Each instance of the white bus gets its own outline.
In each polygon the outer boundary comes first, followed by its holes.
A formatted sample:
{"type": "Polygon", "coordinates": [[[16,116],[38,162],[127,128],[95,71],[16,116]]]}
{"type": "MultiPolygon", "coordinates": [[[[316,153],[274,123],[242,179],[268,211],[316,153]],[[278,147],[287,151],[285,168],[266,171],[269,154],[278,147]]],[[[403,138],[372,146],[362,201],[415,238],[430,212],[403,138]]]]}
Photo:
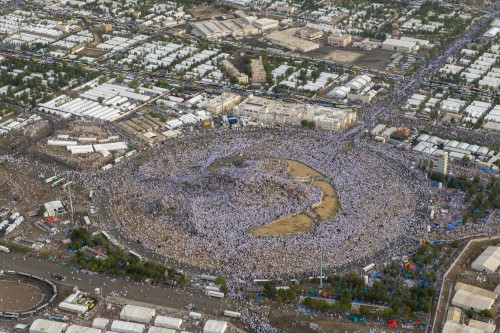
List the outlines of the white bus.
{"type": "Polygon", "coordinates": [[[132,256],[139,258],[139,260],[142,260],[142,256],[135,252],[136,251],[129,250],[129,254],[132,256]]]}
{"type": "Polygon", "coordinates": [[[363,268],[364,273],[368,273],[372,272],[375,267],[375,265],[376,264],[372,263],[363,268]]]}

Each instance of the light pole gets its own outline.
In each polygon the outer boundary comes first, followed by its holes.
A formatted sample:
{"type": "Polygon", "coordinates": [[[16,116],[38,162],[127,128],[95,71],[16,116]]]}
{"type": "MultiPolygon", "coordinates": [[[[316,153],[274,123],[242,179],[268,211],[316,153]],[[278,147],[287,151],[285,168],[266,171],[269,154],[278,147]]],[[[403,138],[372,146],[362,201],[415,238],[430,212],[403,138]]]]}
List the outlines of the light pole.
{"type": "Polygon", "coordinates": [[[322,240],[323,239],[319,238],[320,246],[320,286],[321,290],[323,286],[323,247],[322,240]]]}

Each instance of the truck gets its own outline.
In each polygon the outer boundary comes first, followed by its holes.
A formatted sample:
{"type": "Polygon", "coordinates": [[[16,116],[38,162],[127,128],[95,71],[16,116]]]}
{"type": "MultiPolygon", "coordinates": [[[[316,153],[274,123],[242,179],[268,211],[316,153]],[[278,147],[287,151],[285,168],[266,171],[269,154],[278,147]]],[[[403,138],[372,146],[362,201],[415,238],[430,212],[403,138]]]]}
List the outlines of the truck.
{"type": "Polygon", "coordinates": [[[86,225],[90,225],[91,223],[91,221],[89,217],[88,216],[84,216],[83,219],[83,220],[85,224],[86,225]]]}
{"type": "Polygon", "coordinates": [[[225,310],[224,311],[224,316],[236,318],[240,318],[241,317],[241,313],[233,311],[225,310]]]}
{"type": "Polygon", "coordinates": [[[57,180],[58,178],[55,176],[51,176],[53,177],[50,177],[44,180],[44,184],[48,184],[52,182],[57,180]]]}
{"type": "Polygon", "coordinates": [[[209,298],[210,297],[220,298],[220,299],[224,298],[224,293],[212,291],[207,291],[206,294],[209,298]]]}

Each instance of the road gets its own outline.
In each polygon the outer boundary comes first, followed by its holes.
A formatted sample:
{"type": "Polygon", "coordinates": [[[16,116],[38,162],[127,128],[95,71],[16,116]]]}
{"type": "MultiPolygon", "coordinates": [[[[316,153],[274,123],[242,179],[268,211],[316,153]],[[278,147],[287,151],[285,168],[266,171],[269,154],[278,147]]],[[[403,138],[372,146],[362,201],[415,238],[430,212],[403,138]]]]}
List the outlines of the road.
{"type": "Polygon", "coordinates": [[[57,284],[61,283],[49,277],[53,274],[67,276],[65,284],[76,285],[85,291],[92,292],[97,288],[102,288],[104,296],[109,295],[113,292],[120,294],[128,299],[176,309],[183,309],[186,305],[191,303],[195,305],[199,311],[213,313],[213,310],[226,309],[236,309],[226,300],[222,300],[205,296],[201,291],[185,290],[183,291],[172,288],[155,286],[128,281],[120,278],[116,279],[103,274],[91,275],[74,270],[68,266],[63,265],[16,253],[6,253],[0,252],[0,270],[12,270],[25,272],[48,278],[57,284]]]}

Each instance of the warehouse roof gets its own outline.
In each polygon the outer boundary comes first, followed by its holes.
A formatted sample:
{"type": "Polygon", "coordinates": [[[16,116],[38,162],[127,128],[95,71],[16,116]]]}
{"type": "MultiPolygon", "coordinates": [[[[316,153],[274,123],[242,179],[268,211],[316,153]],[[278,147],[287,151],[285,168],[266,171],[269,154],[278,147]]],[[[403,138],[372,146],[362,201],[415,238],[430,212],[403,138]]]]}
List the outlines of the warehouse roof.
{"type": "Polygon", "coordinates": [[[447,321],[444,326],[442,332],[443,333],[484,333],[484,330],[483,330],[469,326],[464,325],[449,321],[447,321]]]}
{"type": "Polygon", "coordinates": [[[496,325],[480,321],[472,319],[469,322],[469,326],[476,328],[481,329],[486,333],[494,333],[496,328],[496,325]]]}
{"type": "Polygon", "coordinates": [[[51,321],[43,319],[36,319],[32,324],[30,327],[29,332],[32,333],[61,333],[67,326],[67,324],[59,322],[51,321]]]}
{"type": "Polygon", "coordinates": [[[493,304],[495,299],[475,294],[465,290],[458,290],[455,294],[452,300],[452,305],[457,306],[464,309],[468,309],[470,308],[477,311],[478,310],[490,309],[493,304]]]}
{"type": "Polygon", "coordinates": [[[484,252],[472,263],[471,268],[475,270],[481,271],[485,271],[490,274],[496,271],[500,265],[500,246],[488,246],[484,252]]]}
{"type": "Polygon", "coordinates": [[[205,325],[203,329],[203,333],[222,333],[226,331],[228,323],[224,321],[208,320],[205,324],[205,325]]]}
{"type": "Polygon", "coordinates": [[[454,307],[449,307],[448,310],[447,317],[447,321],[450,321],[458,323],[460,322],[462,310],[460,308],[454,307]]]}
{"type": "Polygon", "coordinates": [[[122,309],[120,313],[120,319],[139,322],[144,323],[149,323],[156,314],[156,310],[152,308],[149,308],[132,305],[125,305],[122,309]]]}
{"type": "Polygon", "coordinates": [[[496,293],[482,288],[477,287],[467,284],[458,281],[455,287],[455,290],[463,290],[468,291],[474,294],[484,296],[490,298],[496,299],[497,295],[496,293]]]}
{"type": "Polygon", "coordinates": [[[102,330],[100,329],[87,327],[76,325],[71,325],[66,331],[66,333],[102,333],[102,330]]]}

